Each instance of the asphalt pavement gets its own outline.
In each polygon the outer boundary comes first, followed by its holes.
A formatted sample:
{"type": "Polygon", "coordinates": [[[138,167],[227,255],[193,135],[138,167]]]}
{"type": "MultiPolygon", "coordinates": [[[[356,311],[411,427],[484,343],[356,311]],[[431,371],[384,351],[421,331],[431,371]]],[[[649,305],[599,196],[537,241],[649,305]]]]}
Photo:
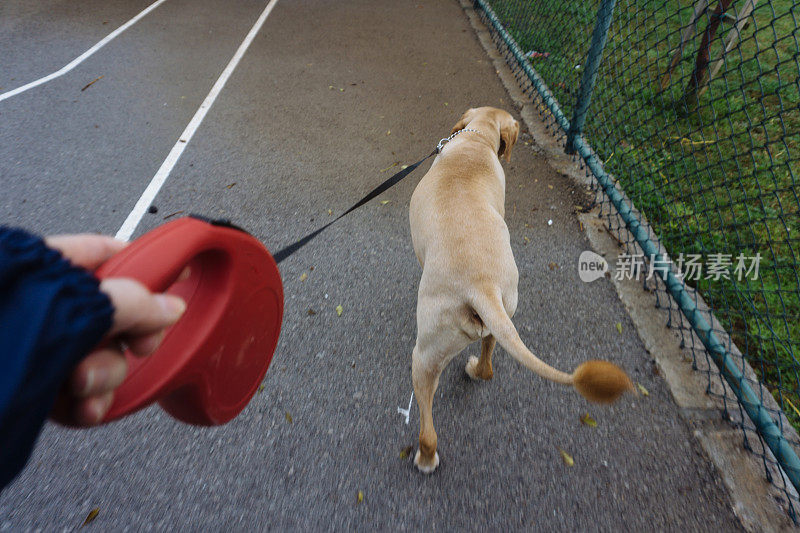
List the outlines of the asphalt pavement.
{"type": "MultiPolygon", "coordinates": [[[[411,191],[428,166],[344,220],[281,265],[286,300],[282,335],[263,389],[236,420],[219,428],[199,428],[177,423],[156,407],[107,426],[81,432],[47,425],[25,472],[0,495],[0,531],[77,529],[93,507],[100,510],[91,526],[101,530],[598,530],[732,531],[740,528],[718,475],[701,452],[608,280],[582,284],[577,273],[577,258],[589,245],[573,210],[587,201],[583,192],[548,166],[525,135],[507,165],[506,213],[520,275],[519,306],[514,321],[531,350],[565,371],[590,357],[608,358],[625,368],[650,395],[625,398],[612,407],[592,406],[571,391],[536,377],[498,348],[492,382],[474,384],[463,373],[467,355],[479,353],[477,344],[453,361],[442,376],[433,408],[442,465],[431,477],[418,474],[412,462],[418,431],[418,410],[413,403],[408,425],[397,407],[407,408],[411,395],[410,357],[415,335],[416,288],[421,272],[412,252],[407,216],[411,191]],[[595,428],[579,422],[587,411],[598,422],[595,428]],[[563,463],[561,449],[573,457],[573,467],[563,463]]],[[[457,1],[279,1],[185,150],[134,235],[189,212],[233,220],[275,250],[323,224],[398,169],[427,155],[469,106],[489,105],[511,109],[509,98],[457,1]]],[[[0,222],[44,233],[117,231],[268,2],[240,0],[168,0],[66,75],[0,102],[0,222]]],[[[0,94],[58,70],[150,4],[140,0],[6,0],[0,4],[0,94]]]]}

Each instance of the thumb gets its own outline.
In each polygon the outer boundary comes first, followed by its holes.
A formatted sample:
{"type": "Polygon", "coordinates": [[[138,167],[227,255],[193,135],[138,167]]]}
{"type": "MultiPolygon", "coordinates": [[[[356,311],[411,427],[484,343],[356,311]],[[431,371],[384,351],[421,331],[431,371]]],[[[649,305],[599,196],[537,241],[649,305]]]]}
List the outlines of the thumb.
{"type": "Polygon", "coordinates": [[[120,333],[132,335],[146,335],[158,332],[176,322],[185,311],[186,305],[182,299],[175,296],[163,294],[153,294],[140,283],[134,280],[125,278],[112,278],[101,281],[100,289],[108,295],[115,310],[112,329],[109,334],[113,336],[120,333]]]}

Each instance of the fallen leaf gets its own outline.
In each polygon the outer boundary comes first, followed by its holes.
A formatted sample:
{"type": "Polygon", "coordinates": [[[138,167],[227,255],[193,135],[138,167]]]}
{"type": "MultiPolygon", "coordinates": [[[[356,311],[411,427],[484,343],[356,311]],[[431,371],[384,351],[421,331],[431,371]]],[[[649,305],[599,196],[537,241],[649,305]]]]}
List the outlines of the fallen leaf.
{"type": "Polygon", "coordinates": [[[265,388],[265,386],[264,384],[260,384],[258,388],[258,393],[262,393],[265,388]]]}
{"type": "Polygon", "coordinates": [[[639,383],[637,383],[637,386],[640,392],[643,396],[649,396],[649,392],[644,386],[639,383]]]}
{"type": "Polygon", "coordinates": [[[328,209],[327,212],[329,216],[332,216],[332,209],[328,209]]]}
{"type": "Polygon", "coordinates": [[[339,88],[340,92],[344,92],[344,88],[339,88]]]}
{"type": "Polygon", "coordinates": [[[290,413],[288,412],[286,412],[285,415],[286,421],[289,423],[293,423],[293,419],[290,413]]]}
{"type": "Polygon", "coordinates": [[[553,185],[548,184],[548,188],[551,189],[555,188],[553,186],[553,185]]]}
{"type": "Polygon", "coordinates": [[[554,262],[550,262],[548,266],[550,270],[554,270],[559,268],[558,264],[554,262]]]}
{"type": "Polygon", "coordinates": [[[163,219],[166,220],[176,215],[180,214],[184,212],[183,210],[179,210],[181,211],[177,211],[165,216],[163,219]]]}
{"type": "Polygon", "coordinates": [[[391,135],[391,131],[389,129],[386,134],[387,136],[390,135],[391,135]]]}
{"type": "Polygon", "coordinates": [[[450,105],[446,102],[445,101],[444,106],[448,106],[450,105]]]}
{"type": "Polygon", "coordinates": [[[619,334],[623,333],[622,332],[622,326],[621,322],[617,322],[615,326],[619,334]]]}
{"type": "Polygon", "coordinates": [[[580,419],[581,424],[586,425],[590,427],[595,427],[597,426],[597,422],[587,413],[585,413],[580,419]]]}
{"type": "Polygon", "coordinates": [[[362,491],[358,491],[357,497],[357,501],[359,504],[363,502],[364,496],[363,492],[362,491]]]}
{"type": "Polygon", "coordinates": [[[389,203],[391,201],[389,200],[384,200],[380,202],[382,204],[380,205],[385,205],[389,203]]]}
{"type": "Polygon", "coordinates": [[[329,91],[330,90],[334,89],[334,86],[333,85],[329,85],[328,89],[329,87],[329,91]]]}
{"type": "Polygon", "coordinates": [[[413,446],[409,445],[401,450],[400,455],[400,459],[404,459],[408,458],[413,450],[413,446]]]}
{"type": "Polygon", "coordinates": [[[574,459],[567,452],[562,449],[559,449],[560,454],[564,463],[566,466],[571,467],[574,465],[574,459]]]}
{"type": "Polygon", "coordinates": [[[337,316],[341,316],[343,312],[343,307],[340,305],[339,304],[336,308],[336,310],[337,316]]]}
{"type": "Polygon", "coordinates": [[[101,75],[86,85],[80,90],[83,91],[84,91],[93,84],[98,81],[104,77],[105,76],[101,75]]]}
{"type": "Polygon", "coordinates": [[[407,168],[408,168],[409,165],[402,165],[401,168],[403,170],[407,168]]]}
{"type": "Polygon", "coordinates": [[[227,189],[231,189],[233,187],[238,183],[236,182],[234,182],[226,186],[227,189]]]}
{"type": "Polygon", "coordinates": [[[299,279],[302,283],[303,282],[308,278],[308,274],[304,272],[303,272],[300,277],[299,279]]]}
{"type": "Polygon", "coordinates": [[[379,171],[382,173],[385,172],[394,167],[398,165],[399,165],[400,162],[398,161],[396,162],[395,162],[389,166],[379,171]]]}
{"type": "Polygon", "coordinates": [[[82,527],[87,525],[93,521],[95,520],[99,513],[99,508],[93,508],[88,514],[84,522],[83,523],[82,527]]]}
{"type": "Polygon", "coordinates": [[[313,308],[309,308],[307,312],[307,313],[309,316],[313,316],[317,314],[317,313],[313,308]]]}

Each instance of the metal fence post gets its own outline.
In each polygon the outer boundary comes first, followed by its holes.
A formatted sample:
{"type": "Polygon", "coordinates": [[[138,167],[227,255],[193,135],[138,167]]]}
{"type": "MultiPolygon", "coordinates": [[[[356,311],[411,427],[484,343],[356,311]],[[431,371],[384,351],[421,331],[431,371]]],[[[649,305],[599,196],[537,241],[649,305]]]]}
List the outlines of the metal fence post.
{"type": "Polygon", "coordinates": [[[573,117],[570,123],[570,128],[567,134],[567,139],[565,152],[573,155],[576,151],[574,144],[575,139],[581,135],[587,112],[590,105],[595,82],[605,46],[608,32],[612,21],[614,7],[617,0],[603,0],[598,12],[590,46],[586,59],[581,83],[573,117]]]}

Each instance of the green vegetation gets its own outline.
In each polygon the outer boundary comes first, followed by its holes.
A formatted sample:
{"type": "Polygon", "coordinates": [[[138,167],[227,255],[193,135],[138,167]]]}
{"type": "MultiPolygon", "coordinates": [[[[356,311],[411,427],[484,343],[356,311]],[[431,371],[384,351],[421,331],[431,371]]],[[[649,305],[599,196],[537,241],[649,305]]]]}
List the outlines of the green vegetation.
{"type": "MultiPolygon", "coordinates": [[[[724,55],[725,62],[705,93],[695,100],[685,98],[685,90],[693,73],[700,42],[717,2],[700,19],[695,36],[687,42],[663,92],[660,85],[694,11],[694,2],[687,0],[634,1],[620,0],[617,4],[584,133],[606,167],[653,226],[675,261],[682,254],[702,254],[706,263],[710,254],[731,254],[731,279],[705,279],[687,282],[698,289],[795,426],[800,430],[800,273],[800,192],[797,181],[800,174],[800,30],[800,3],[792,0],[760,1],[734,48],[724,55]],[[733,271],[737,255],[761,256],[758,279],[737,279],[733,271]]],[[[576,0],[543,0],[528,3],[496,0],[492,7],[525,52],[535,51],[549,55],[530,59],[553,93],[567,116],[571,116],[599,3],[576,0]]],[[[709,50],[712,61],[720,51],[733,24],[721,23],[709,50]]],[[[732,7],[743,8],[744,1],[733,1],[732,7]]]]}

